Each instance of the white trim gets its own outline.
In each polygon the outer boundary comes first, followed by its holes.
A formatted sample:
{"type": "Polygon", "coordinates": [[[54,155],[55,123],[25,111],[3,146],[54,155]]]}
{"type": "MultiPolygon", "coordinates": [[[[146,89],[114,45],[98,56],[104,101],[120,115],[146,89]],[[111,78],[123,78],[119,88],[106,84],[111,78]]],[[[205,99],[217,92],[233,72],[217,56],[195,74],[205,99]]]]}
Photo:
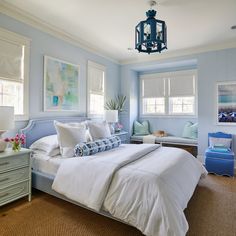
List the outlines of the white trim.
{"type": "Polygon", "coordinates": [[[4,1],[5,2],[0,2],[0,12],[15,19],[31,26],[39,30],[47,33],[55,37],[65,41],[71,44],[81,48],[92,53],[104,58],[115,63],[119,64],[118,60],[109,55],[105,52],[99,49],[95,48],[87,42],[81,39],[74,35],[68,33],[58,27],[56,27],[40,19],[21,9],[9,3],[4,1]]]}
{"type": "Polygon", "coordinates": [[[21,9],[20,9],[13,5],[9,3],[4,1],[0,1],[0,12],[17,20],[29,25],[33,27],[65,41],[88,51],[111,61],[118,64],[122,65],[139,63],[146,62],[158,61],[166,59],[171,58],[190,55],[196,54],[213,51],[221,50],[229,48],[236,48],[236,43],[234,38],[232,41],[225,42],[223,43],[211,44],[198,47],[186,49],[182,49],[171,51],[170,50],[162,53],[162,54],[157,53],[152,55],[148,55],[145,57],[140,57],[137,53],[137,56],[132,58],[126,59],[118,59],[113,56],[109,55],[105,52],[94,47],[83,40],[75,36],[65,32],[65,31],[49,24],[38,18],[21,9]]]}
{"type": "Polygon", "coordinates": [[[162,53],[158,53],[150,55],[146,55],[145,57],[134,57],[130,59],[126,59],[118,61],[121,65],[134,64],[148,62],[160,61],[172,58],[185,56],[194,55],[207,52],[216,51],[233,48],[236,48],[236,43],[235,38],[234,40],[227,42],[216,44],[211,44],[193,48],[185,49],[181,49],[170,51],[166,51],[162,53]]]}
{"type": "MultiPolygon", "coordinates": [[[[0,27],[0,37],[4,40],[11,42],[18,45],[24,46],[24,71],[23,86],[24,84],[23,93],[24,96],[23,101],[23,115],[15,115],[15,120],[28,120],[29,118],[29,80],[30,60],[30,45],[31,39],[28,38],[16,33],[12,32],[0,27]]],[[[11,81],[11,79],[8,79],[8,81],[11,81]]]]}

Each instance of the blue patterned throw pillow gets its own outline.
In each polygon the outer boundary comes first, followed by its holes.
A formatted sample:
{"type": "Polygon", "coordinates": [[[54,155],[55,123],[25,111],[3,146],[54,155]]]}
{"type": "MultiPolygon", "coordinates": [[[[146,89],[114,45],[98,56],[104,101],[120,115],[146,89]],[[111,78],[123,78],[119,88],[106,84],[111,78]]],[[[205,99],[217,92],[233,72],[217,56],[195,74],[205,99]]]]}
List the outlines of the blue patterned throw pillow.
{"type": "Polygon", "coordinates": [[[111,136],[113,137],[102,139],[96,140],[93,142],[88,142],[80,143],[75,146],[74,152],[74,156],[78,157],[79,156],[87,156],[96,154],[97,152],[101,152],[105,151],[118,147],[121,143],[121,141],[119,137],[117,136],[111,136]]]}

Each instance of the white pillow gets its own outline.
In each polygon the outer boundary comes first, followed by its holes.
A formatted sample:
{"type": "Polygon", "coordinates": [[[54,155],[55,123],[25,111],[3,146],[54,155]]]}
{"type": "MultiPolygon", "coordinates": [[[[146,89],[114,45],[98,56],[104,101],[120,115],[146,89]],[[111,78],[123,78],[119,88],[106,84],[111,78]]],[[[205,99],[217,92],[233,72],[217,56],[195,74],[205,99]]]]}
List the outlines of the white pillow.
{"type": "Polygon", "coordinates": [[[231,147],[231,143],[232,139],[230,138],[221,138],[209,137],[209,145],[210,147],[214,147],[216,145],[223,145],[225,147],[229,148],[231,147]]]}
{"type": "Polygon", "coordinates": [[[60,153],[58,140],[57,135],[48,135],[50,136],[46,136],[39,139],[32,144],[31,143],[30,149],[35,150],[45,151],[45,155],[52,156],[52,157],[58,155],[60,153]]]}
{"type": "Polygon", "coordinates": [[[57,133],[58,140],[60,148],[60,151],[63,158],[73,157],[74,153],[74,149],[75,145],[82,142],[86,142],[86,128],[84,124],[79,124],[76,126],[72,126],[67,124],[54,121],[54,123],[57,133]]]}
{"type": "Polygon", "coordinates": [[[111,134],[109,126],[107,122],[105,121],[103,122],[88,122],[88,125],[89,131],[93,141],[99,139],[111,137],[111,134]]]}
{"type": "Polygon", "coordinates": [[[88,129],[87,128],[88,124],[87,121],[82,121],[84,122],[80,122],[66,123],[66,124],[73,127],[81,127],[81,125],[84,125],[86,128],[86,142],[88,142],[92,141],[92,138],[88,129]]]}

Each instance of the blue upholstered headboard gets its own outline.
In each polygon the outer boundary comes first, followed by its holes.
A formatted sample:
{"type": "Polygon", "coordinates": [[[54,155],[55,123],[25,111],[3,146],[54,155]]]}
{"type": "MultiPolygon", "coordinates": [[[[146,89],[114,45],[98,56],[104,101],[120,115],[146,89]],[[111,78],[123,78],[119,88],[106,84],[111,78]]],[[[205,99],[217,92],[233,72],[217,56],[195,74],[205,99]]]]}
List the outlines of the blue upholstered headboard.
{"type": "Polygon", "coordinates": [[[79,122],[87,120],[89,118],[83,117],[52,117],[48,118],[34,119],[29,120],[29,121],[28,125],[24,128],[20,130],[20,133],[22,133],[26,135],[26,145],[25,143],[24,147],[28,148],[31,144],[40,138],[46,136],[56,134],[56,131],[54,125],[54,120],[56,120],[64,123],[71,122],[79,122]]]}

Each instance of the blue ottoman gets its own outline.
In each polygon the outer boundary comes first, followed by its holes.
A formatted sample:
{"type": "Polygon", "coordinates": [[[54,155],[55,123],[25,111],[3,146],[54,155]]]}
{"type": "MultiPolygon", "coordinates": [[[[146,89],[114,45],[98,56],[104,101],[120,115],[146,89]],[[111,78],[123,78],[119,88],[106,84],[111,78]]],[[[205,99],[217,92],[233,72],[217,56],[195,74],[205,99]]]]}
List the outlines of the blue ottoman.
{"type": "Polygon", "coordinates": [[[223,175],[234,176],[234,154],[232,151],[226,152],[216,152],[213,150],[209,148],[208,148],[205,153],[205,166],[208,172],[210,173],[214,173],[219,175],[223,175]]]}

